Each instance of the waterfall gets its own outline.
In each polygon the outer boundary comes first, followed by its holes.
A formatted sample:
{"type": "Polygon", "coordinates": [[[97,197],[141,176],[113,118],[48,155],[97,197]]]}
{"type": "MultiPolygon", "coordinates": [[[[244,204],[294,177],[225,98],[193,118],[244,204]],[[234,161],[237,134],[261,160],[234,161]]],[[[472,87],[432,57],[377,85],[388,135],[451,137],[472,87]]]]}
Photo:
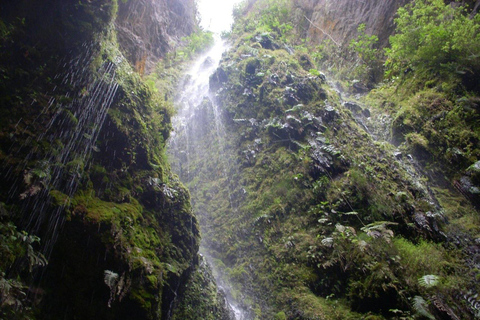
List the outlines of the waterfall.
{"type": "MultiPolygon", "coordinates": [[[[38,124],[44,127],[43,132],[36,137],[35,141],[27,140],[17,151],[16,155],[29,150],[27,155],[17,171],[23,172],[23,176],[18,177],[9,192],[10,200],[19,195],[22,200],[22,224],[24,229],[31,233],[41,235],[42,241],[41,252],[48,258],[51,253],[65,218],[64,210],[68,203],[68,199],[74,195],[82,179],[82,174],[88,167],[92,152],[97,152],[96,142],[110,106],[114,100],[119,86],[116,80],[117,63],[109,62],[103,63],[96,71],[96,75],[92,77],[91,65],[96,52],[94,43],[84,43],[81,49],[81,53],[67,61],[59,62],[62,72],[54,76],[62,90],[56,87],[49,93],[52,97],[30,126],[25,127],[24,131],[31,130],[31,126],[38,124]],[[59,191],[66,196],[67,201],[53,209],[49,207],[53,200],[51,195],[51,191],[59,191]],[[20,179],[24,180],[29,187],[22,193],[16,188],[22,184],[20,179]],[[51,146],[50,150],[45,151],[41,149],[42,144],[51,146]],[[59,102],[54,95],[66,97],[59,102]],[[64,90],[71,87],[70,91],[64,90]]],[[[16,171],[11,170],[7,174],[7,178],[16,171]]]]}
{"type": "MultiPolygon", "coordinates": [[[[184,80],[179,89],[179,94],[176,100],[177,114],[172,121],[174,130],[170,138],[168,147],[172,169],[191,190],[193,207],[200,219],[202,228],[208,228],[208,223],[202,223],[204,215],[200,208],[196,208],[196,191],[209,181],[222,180],[227,181],[232,170],[232,161],[227,149],[226,135],[220,107],[216,103],[213,95],[209,90],[209,77],[217,68],[223,53],[227,48],[226,44],[217,36],[214,46],[205,54],[198,58],[187,73],[184,80]],[[212,154],[220,155],[218,163],[213,168],[207,167],[211,164],[209,159],[212,154]]],[[[224,291],[228,303],[232,310],[233,320],[246,320],[244,313],[232,296],[230,286],[227,280],[223,278],[213,262],[204,243],[202,243],[201,251],[212,268],[216,281],[220,289],[224,291]]],[[[234,212],[235,208],[228,184],[226,190],[230,205],[230,212],[234,212]]]]}

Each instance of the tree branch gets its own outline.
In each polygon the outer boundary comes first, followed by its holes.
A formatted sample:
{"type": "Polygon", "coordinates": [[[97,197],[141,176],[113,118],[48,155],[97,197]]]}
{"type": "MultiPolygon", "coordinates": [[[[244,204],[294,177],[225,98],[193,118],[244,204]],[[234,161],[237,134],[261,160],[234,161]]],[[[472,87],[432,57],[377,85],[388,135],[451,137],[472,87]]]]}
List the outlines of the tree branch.
{"type": "Polygon", "coordinates": [[[335,42],[334,38],[327,33],[319,27],[313,23],[310,19],[306,18],[308,17],[304,15],[305,19],[314,27],[319,30],[324,34],[331,40],[339,47],[340,47],[340,45],[336,40],[335,42]]]}

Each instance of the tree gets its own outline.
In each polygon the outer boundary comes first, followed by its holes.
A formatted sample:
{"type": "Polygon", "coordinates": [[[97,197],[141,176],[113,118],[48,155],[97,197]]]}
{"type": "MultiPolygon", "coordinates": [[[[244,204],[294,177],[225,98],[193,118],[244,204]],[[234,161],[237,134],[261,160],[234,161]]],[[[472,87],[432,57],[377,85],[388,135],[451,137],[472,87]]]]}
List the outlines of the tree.
{"type": "Polygon", "coordinates": [[[396,26],[396,34],[390,37],[391,47],[386,49],[387,62],[386,62],[387,74],[395,75],[409,68],[413,70],[426,71],[440,76],[450,74],[466,75],[464,74],[476,75],[480,74],[480,15],[476,14],[473,18],[468,16],[466,8],[458,4],[445,4],[443,0],[416,0],[397,10],[398,16],[395,20],[396,26]]]}

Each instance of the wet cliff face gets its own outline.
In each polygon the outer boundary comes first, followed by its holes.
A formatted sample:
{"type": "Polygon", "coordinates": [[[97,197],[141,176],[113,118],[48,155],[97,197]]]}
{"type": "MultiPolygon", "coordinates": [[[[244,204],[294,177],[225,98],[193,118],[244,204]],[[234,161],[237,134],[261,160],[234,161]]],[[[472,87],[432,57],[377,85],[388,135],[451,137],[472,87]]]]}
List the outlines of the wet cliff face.
{"type": "Polygon", "coordinates": [[[309,38],[315,43],[329,38],[341,45],[349,44],[350,40],[356,37],[357,27],[362,23],[366,25],[366,32],[369,34],[376,34],[379,38],[379,44],[383,47],[388,44],[388,37],[394,32],[394,24],[393,19],[398,8],[409,2],[409,0],[389,0],[385,1],[381,0],[367,1],[338,1],[322,0],[318,1],[306,0],[295,0],[295,5],[302,10],[303,17],[300,18],[311,20],[305,24],[305,36],[309,38]]]}
{"type": "Polygon", "coordinates": [[[118,38],[120,47],[130,62],[136,69],[142,73],[146,70],[150,70],[154,67],[155,63],[175,46],[181,38],[193,32],[196,25],[196,3],[192,0],[165,0],[159,1],[149,0],[133,1],[120,1],[118,13],[115,24],[118,32],[118,38]]]}
{"type": "Polygon", "coordinates": [[[28,316],[40,319],[76,318],[81,319],[167,319],[175,314],[175,305],[182,303],[176,295],[189,296],[185,286],[191,275],[198,265],[199,231],[197,221],[191,210],[189,193],[171,172],[164,156],[165,142],[169,135],[172,106],[145,84],[135,70],[135,48],[129,45],[134,38],[146,49],[140,54],[151,62],[165,54],[181,36],[188,35],[195,25],[193,6],[189,2],[117,1],[104,0],[88,1],[52,1],[45,2],[25,1],[1,4],[0,42],[1,160],[0,226],[2,230],[1,281],[16,289],[2,291],[1,317],[12,318],[28,316]]]}
{"type": "MultiPolygon", "coordinates": [[[[366,24],[365,33],[377,35],[379,39],[378,45],[385,48],[388,44],[388,39],[395,29],[394,20],[397,9],[412,1],[410,0],[393,0],[353,1],[343,0],[339,1],[323,0],[318,1],[312,0],[294,0],[293,2],[298,11],[294,12],[299,23],[300,29],[304,32],[303,37],[310,39],[314,43],[318,43],[323,40],[330,39],[341,45],[348,45],[357,35],[357,27],[361,24],[366,24]]],[[[480,4],[477,0],[461,1],[476,13],[480,4]]]]}
{"type": "MultiPolygon", "coordinates": [[[[206,249],[217,262],[221,273],[235,284],[234,292],[251,317],[282,319],[343,319],[413,317],[422,315],[430,318],[473,319],[476,312],[470,294],[478,289],[471,267],[478,264],[478,258],[464,258],[477,249],[478,228],[466,220],[478,221],[478,213],[468,199],[443,182],[436,184],[422,163],[422,152],[413,140],[410,147],[394,145],[377,134],[373,122],[383,121],[387,133],[392,120],[387,115],[373,116],[373,107],[368,99],[361,102],[335,88],[335,84],[318,71],[314,59],[315,49],[298,45],[294,51],[286,39],[298,44],[299,39],[289,33],[292,16],[278,13],[292,12],[289,1],[266,1],[245,6],[246,17],[237,17],[232,48],[223,57],[220,66],[210,78],[210,88],[219,108],[215,108],[206,100],[195,109],[187,127],[195,132],[184,145],[183,178],[190,187],[203,229],[206,249]]],[[[440,90],[430,95],[409,92],[401,87],[405,95],[411,94],[431,108],[445,102],[439,100],[440,90]]],[[[390,99],[395,87],[382,93],[381,104],[374,109],[399,108],[390,99]]],[[[474,132],[476,127],[465,126],[467,132],[474,132]]],[[[441,162],[437,157],[431,166],[438,166],[441,162]]],[[[472,174],[478,164],[470,162],[472,174]]],[[[418,105],[412,98],[407,106],[418,105]]],[[[426,116],[417,118],[424,125],[426,116]]]]}

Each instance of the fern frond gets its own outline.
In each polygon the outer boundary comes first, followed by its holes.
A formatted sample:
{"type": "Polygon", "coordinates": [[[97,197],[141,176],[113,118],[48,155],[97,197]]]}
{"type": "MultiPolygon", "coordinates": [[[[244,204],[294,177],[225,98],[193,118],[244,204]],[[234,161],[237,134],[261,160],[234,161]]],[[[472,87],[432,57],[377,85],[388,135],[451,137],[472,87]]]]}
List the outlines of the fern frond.
{"type": "Polygon", "coordinates": [[[119,275],[118,274],[114,272],[109,270],[105,270],[104,273],[104,281],[107,286],[111,289],[115,287],[116,286],[119,275]]]}
{"type": "Polygon", "coordinates": [[[325,238],[321,240],[322,245],[326,246],[327,247],[332,247],[333,245],[333,238],[329,237],[325,238]]]}
{"type": "Polygon", "coordinates": [[[428,308],[428,304],[426,300],[422,297],[420,296],[416,296],[413,298],[413,302],[412,304],[413,308],[417,314],[425,317],[432,320],[435,320],[435,317],[429,312],[428,308]]]}
{"type": "Polygon", "coordinates": [[[440,278],[438,276],[434,275],[426,275],[418,279],[418,283],[423,287],[429,288],[432,287],[436,286],[439,282],[440,278]]]}

